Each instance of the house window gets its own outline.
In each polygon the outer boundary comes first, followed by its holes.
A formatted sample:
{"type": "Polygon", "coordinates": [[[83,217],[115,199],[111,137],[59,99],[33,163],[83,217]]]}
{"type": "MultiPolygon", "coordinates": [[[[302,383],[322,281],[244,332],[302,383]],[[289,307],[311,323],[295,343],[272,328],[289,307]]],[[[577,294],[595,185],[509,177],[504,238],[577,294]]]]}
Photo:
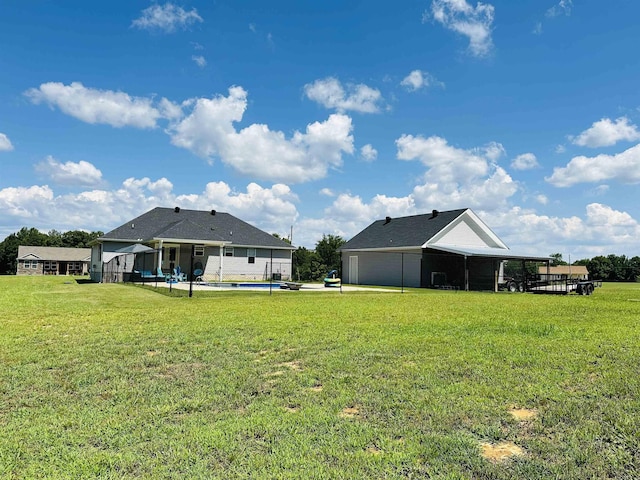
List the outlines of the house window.
{"type": "Polygon", "coordinates": [[[80,262],[70,262],[68,268],[69,274],[81,274],[82,272],[82,263],[80,262]]]}
{"type": "Polygon", "coordinates": [[[204,256],[205,249],[204,245],[195,245],[194,248],[194,256],[196,256],[200,257],[204,256]]]}
{"type": "Polygon", "coordinates": [[[255,262],[256,253],[256,249],[254,248],[248,248],[247,251],[248,263],[250,264],[254,264],[255,262]]]}
{"type": "Polygon", "coordinates": [[[226,256],[230,257],[234,256],[234,248],[232,247],[224,247],[224,256],[226,256]]]}
{"type": "Polygon", "coordinates": [[[38,264],[37,260],[24,260],[23,263],[23,267],[26,269],[37,269],[38,265],[38,264]]]}
{"type": "Polygon", "coordinates": [[[49,270],[53,271],[57,270],[57,262],[53,261],[44,261],[44,271],[49,270]]]}

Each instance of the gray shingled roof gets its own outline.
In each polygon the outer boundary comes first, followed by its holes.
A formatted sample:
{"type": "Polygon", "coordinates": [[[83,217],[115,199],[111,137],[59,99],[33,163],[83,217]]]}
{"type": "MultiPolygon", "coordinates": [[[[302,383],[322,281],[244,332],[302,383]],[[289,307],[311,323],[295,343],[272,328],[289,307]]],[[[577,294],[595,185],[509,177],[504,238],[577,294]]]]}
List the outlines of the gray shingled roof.
{"type": "Polygon", "coordinates": [[[468,209],[459,209],[450,211],[438,212],[434,217],[434,213],[403,217],[380,220],[374,222],[342,246],[340,250],[361,249],[417,247],[421,246],[468,209]]]}
{"type": "Polygon", "coordinates": [[[172,208],[164,208],[158,207],[126,223],[107,233],[98,240],[126,240],[138,242],[149,242],[153,239],[175,239],[195,242],[228,242],[233,245],[280,248],[293,248],[287,243],[227,213],[219,212],[181,209],[177,212],[172,208]]]}
{"type": "Polygon", "coordinates": [[[36,246],[21,246],[18,247],[18,259],[19,259],[32,255],[41,260],[58,261],[89,261],[91,254],[91,248],[85,248],[54,247],[36,246]]]}

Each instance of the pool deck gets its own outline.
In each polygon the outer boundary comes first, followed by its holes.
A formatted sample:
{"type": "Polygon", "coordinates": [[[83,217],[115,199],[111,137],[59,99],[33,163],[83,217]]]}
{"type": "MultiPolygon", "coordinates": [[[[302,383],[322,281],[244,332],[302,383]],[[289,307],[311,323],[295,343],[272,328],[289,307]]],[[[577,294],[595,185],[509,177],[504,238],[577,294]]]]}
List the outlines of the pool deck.
{"type": "MultiPolygon", "coordinates": [[[[340,293],[340,287],[326,287],[321,283],[302,283],[299,290],[281,289],[280,282],[274,282],[272,289],[274,291],[290,293],[305,292],[311,292],[340,293]]],[[[262,292],[269,291],[269,288],[263,287],[254,288],[243,286],[244,287],[218,286],[193,282],[193,291],[260,291],[262,292]]],[[[362,286],[342,285],[342,292],[352,292],[363,291],[375,293],[376,292],[398,293],[402,292],[400,288],[386,288],[362,286]]],[[[179,282],[170,284],[172,289],[190,290],[190,282],[179,282]]],[[[169,288],[169,284],[164,282],[158,282],[158,287],[165,288],[169,288]]]]}

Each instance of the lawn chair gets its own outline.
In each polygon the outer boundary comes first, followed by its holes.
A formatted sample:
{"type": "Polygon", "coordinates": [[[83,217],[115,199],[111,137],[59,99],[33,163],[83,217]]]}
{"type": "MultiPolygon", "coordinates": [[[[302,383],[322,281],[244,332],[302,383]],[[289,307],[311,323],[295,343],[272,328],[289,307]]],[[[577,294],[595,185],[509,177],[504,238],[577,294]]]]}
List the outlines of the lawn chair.
{"type": "Polygon", "coordinates": [[[176,280],[178,282],[183,281],[187,281],[187,277],[185,273],[181,271],[181,270],[180,266],[177,266],[177,267],[173,269],[173,274],[172,278],[176,280]]]}
{"type": "Polygon", "coordinates": [[[194,276],[194,281],[198,283],[203,282],[203,276],[204,272],[202,263],[200,262],[196,262],[194,266],[193,274],[194,276]]]}

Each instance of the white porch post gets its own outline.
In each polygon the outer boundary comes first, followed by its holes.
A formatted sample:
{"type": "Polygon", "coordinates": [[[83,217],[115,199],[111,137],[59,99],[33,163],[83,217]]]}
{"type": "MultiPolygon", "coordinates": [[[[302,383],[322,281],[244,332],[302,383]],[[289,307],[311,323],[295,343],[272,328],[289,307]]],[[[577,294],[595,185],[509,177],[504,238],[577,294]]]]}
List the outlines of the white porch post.
{"type": "Polygon", "coordinates": [[[220,249],[219,274],[219,282],[222,282],[223,280],[223,267],[224,249],[224,245],[220,245],[220,249]]]}
{"type": "MultiPolygon", "coordinates": [[[[162,263],[163,257],[162,259],[163,245],[163,241],[161,240],[159,241],[158,252],[158,263],[157,268],[162,268],[162,263]]],[[[156,272],[153,273],[157,273],[157,270],[156,272]]]]}

